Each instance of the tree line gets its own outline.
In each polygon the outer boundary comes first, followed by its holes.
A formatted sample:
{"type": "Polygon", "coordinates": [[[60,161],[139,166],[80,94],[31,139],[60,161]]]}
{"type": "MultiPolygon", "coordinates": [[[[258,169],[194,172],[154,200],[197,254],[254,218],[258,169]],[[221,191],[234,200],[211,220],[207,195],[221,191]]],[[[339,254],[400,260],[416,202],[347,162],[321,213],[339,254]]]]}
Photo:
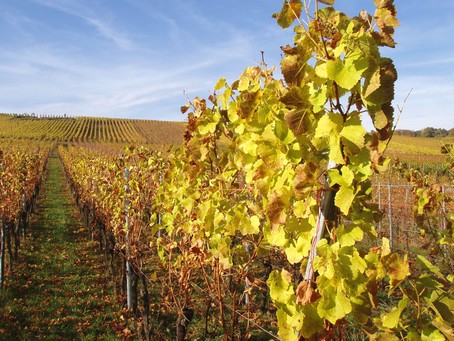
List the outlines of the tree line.
{"type": "Polygon", "coordinates": [[[413,131],[415,130],[400,129],[396,129],[395,134],[403,136],[422,137],[436,138],[447,137],[454,137],[454,128],[449,129],[426,127],[426,128],[419,130],[413,131]]]}

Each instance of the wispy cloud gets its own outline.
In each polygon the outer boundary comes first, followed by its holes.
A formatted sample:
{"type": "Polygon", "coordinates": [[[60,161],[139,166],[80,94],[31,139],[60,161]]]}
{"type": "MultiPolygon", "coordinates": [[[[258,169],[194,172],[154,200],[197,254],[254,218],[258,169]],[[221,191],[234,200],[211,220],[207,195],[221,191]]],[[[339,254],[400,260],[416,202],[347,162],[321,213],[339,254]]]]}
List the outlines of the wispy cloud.
{"type": "MultiPolygon", "coordinates": [[[[0,60],[0,111],[90,115],[118,117],[122,116],[174,120],[184,119],[178,108],[186,102],[184,90],[191,99],[195,96],[208,96],[217,80],[224,75],[230,84],[238,78],[244,68],[261,63],[261,50],[265,51],[265,60],[269,67],[276,65],[278,71],[281,52],[279,46],[292,43],[293,31],[280,29],[271,17],[271,13],[279,10],[279,5],[265,1],[258,4],[242,0],[233,0],[228,7],[223,2],[207,2],[191,0],[150,1],[146,0],[98,1],[72,0],[30,0],[22,2],[7,1],[0,12],[1,49],[0,60]]],[[[400,11],[402,25],[397,31],[398,48],[383,50],[383,55],[394,59],[399,73],[395,104],[401,105],[409,91],[413,89],[400,122],[400,128],[418,129],[428,124],[452,126],[452,116],[449,105],[454,90],[453,77],[454,52],[447,40],[454,27],[453,21],[446,21],[448,10],[440,14],[444,20],[425,12],[425,8],[435,6],[425,1],[423,10],[417,5],[404,2],[400,11]]],[[[363,0],[352,0],[348,6],[364,6],[363,0]]],[[[444,0],[445,4],[454,4],[451,0],[444,0]]]]}
{"type": "Polygon", "coordinates": [[[131,49],[134,45],[132,41],[123,34],[121,34],[114,29],[113,26],[99,19],[86,17],[83,19],[96,28],[99,33],[106,38],[112,41],[121,48],[127,50],[131,49]]]}
{"type": "Polygon", "coordinates": [[[122,49],[128,50],[135,44],[123,33],[116,30],[113,24],[107,21],[88,7],[81,4],[76,0],[65,0],[61,1],[47,0],[33,0],[38,4],[52,8],[81,19],[94,28],[95,28],[98,33],[105,38],[113,42],[122,49]]]}
{"type": "Polygon", "coordinates": [[[451,57],[439,58],[439,56],[435,56],[437,57],[431,58],[420,59],[417,61],[411,62],[403,64],[402,65],[401,67],[406,68],[411,68],[429,66],[436,66],[440,65],[453,64],[454,62],[454,57],[451,57]]]}

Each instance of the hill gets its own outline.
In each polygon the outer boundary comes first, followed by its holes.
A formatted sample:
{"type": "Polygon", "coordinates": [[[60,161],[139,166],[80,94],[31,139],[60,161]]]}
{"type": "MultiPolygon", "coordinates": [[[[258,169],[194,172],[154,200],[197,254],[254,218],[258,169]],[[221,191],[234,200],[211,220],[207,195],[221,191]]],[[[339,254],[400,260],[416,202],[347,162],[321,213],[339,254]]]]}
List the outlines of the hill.
{"type": "Polygon", "coordinates": [[[392,138],[386,153],[387,156],[393,159],[400,159],[401,161],[413,163],[444,163],[446,160],[446,155],[442,153],[442,147],[454,143],[454,137],[450,136],[437,138],[438,137],[416,137],[399,135],[395,134],[392,138]]]}
{"type": "MultiPolygon", "coordinates": [[[[75,143],[105,142],[112,143],[177,144],[182,143],[186,122],[180,122],[149,120],[105,118],[95,117],[79,117],[53,116],[39,117],[32,115],[0,114],[0,138],[26,139],[75,143]]],[[[423,137],[403,135],[395,133],[385,154],[391,158],[413,163],[443,163],[447,158],[440,152],[443,145],[454,143],[454,136],[436,137],[423,137]]]]}
{"type": "Polygon", "coordinates": [[[185,127],[185,122],[160,121],[154,120],[120,119],[92,117],[68,117],[64,116],[44,117],[38,117],[30,115],[0,114],[0,138],[27,139],[66,142],[109,142],[132,143],[163,144],[180,144],[183,140],[183,134],[185,127]]]}

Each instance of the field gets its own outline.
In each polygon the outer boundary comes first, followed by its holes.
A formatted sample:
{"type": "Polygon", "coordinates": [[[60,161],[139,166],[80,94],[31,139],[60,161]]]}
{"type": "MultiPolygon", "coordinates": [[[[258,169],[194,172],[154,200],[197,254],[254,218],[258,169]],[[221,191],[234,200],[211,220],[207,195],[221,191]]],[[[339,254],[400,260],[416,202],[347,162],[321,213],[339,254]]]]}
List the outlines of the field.
{"type": "Polygon", "coordinates": [[[441,164],[446,162],[446,155],[441,153],[442,146],[454,143],[454,137],[437,138],[413,137],[394,135],[389,145],[386,155],[394,160],[399,159],[402,161],[414,164],[441,164]]]}
{"type": "Polygon", "coordinates": [[[94,142],[117,143],[158,144],[180,144],[182,141],[182,136],[184,129],[184,123],[180,122],[176,122],[145,120],[111,119],[92,117],[68,117],[64,116],[52,117],[39,117],[28,115],[18,115],[0,114],[0,138],[21,139],[29,140],[50,141],[70,143],[87,143],[94,142]]]}
{"type": "MultiPolygon", "coordinates": [[[[277,294],[270,281],[288,296],[286,277],[277,277],[275,269],[282,269],[288,278],[298,278],[303,262],[288,265],[287,258],[298,258],[298,246],[290,254],[287,242],[279,241],[287,232],[278,226],[285,216],[282,200],[267,210],[260,207],[262,198],[246,183],[248,174],[237,174],[231,178],[217,173],[212,164],[226,162],[227,146],[217,149],[210,139],[193,140],[185,151],[196,157],[184,169],[180,168],[186,154],[176,147],[183,142],[184,123],[93,118],[37,118],[2,115],[0,119],[0,150],[4,151],[3,162],[11,167],[5,174],[23,174],[23,181],[34,180],[29,196],[35,198],[23,207],[21,181],[13,184],[9,193],[17,194],[11,205],[19,208],[9,212],[3,250],[6,254],[4,286],[0,300],[0,337],[25,338],[35,334],[54,339],[68,337],[92,339],[101,333],[108,339],[219,339],[223,338],[261,340],[278,339],[279,323],[275,315],[280,303],[272,303],[277,294]],[[48,160],[48,168],[31,177],[34,165],[21,171],[20,165],[26,162],[48,160]],[[271,215],[275,226],[268,236],[258,233],[266,224],[266,215],[271,215]],[[33,147],[43,151],[36,161],[27,150],[33,147]],[[42,192],[35,186],[36,179],[44,179],[42,192]],[[173,145],[172,153],[160,153],[173,145]],[[64,303],[69,297],[73,306],[64,303]],[[15,157],[15,148],[22,153],[15,157]]],[[[400,255],[407,254],[412,268],[423,256],[446,270],[439,258],[451,251],[435,246],[432,239],[451,224],[444,217],[453,210],[454,190],[445,155],[440,154],[440,145],[454,141],[394,136],[386,155],[415,166],[434,181],[442,179],[440,203],[423,224],[415,218],[415,206],[418,200],[410,183],[392,167],[383,175],[373,178],[373,194],[367,204],[378,209],[383,218],[374,225],[379,236],[388,238],[394,256],[392,266],[400,263],[400,255]],[[443,177],[436,176],[439,169],[444,171],[443,177]]],[[[373,318],[383,317],[400,298],[387,297],[384,283],[376,288],[378,309],[373,318]]],[[[338,327],[345,339],[367,339],[367,334],[347,318],[338,327]]],[[[302,217],[291,217],[291,235],[297,232],[305,238],[310,235],[302,217]]],[[[379,241],[366,234],[358,248],[362,254],[382,247],[379,241]]],[[[257,184],[260,190],[272,180],[257,184]]],[[[432,187],[423,185],[420,190],[433,191],[432,187]]],[[[338,231],[349,229],[350,221],[338,231]]]]}

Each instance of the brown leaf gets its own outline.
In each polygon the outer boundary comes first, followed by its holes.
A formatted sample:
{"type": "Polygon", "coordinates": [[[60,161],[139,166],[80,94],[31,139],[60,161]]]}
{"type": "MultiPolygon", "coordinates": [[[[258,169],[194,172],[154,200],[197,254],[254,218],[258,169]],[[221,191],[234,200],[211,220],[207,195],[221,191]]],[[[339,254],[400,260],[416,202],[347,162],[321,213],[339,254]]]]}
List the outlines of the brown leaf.
{"type": "Polygon", "coordinates": [[[300,82],[302,75],[302,66],[300,62],[299,58],[297,54],[289,54],[281,60],[280,64],[282,73],[284,77],[285,82],[290,86],[298,86],[300,82]]]}
{"type": "Polygon", "coordinates": [[[180,109],[181,113],[184,114],[189,110],[190,106],[191,105],[183,105],[185,106],[181,106],[180,109]]]}
{"type": "Polygon", "coordinates": [[[296,290],[297,302],[297,304],[302,305],[304,305],[309,304],[314,302],[321,297],[320,294],[315,291],[307,280],[302,280],[304,281],[300,282],[296,290]]]}
{"type": "Polygon", "coordinates": [[[289,128],[291,129],[295,136],[299,136],[303,134],[308,131],[310,127],[308,123],[310,122],[307,116],[310,115],[309,109],[295,109],[290,111],[285,115],[285,119],[289,128]]]}
{"type": "Polygon", "coordinates": [[[283,52],[287,55],[296,55],[298,52],[298,50],[296,46],[293,46],[293,47],[287,44],[286,46],[282,46],[280,47],[283,52]]]}
{"type": "Polygon", "coordinates": [[[271,224],[275,225],[276,224],[284,224],[286,220],[287,215],[285,211],[285,203],[282,201],[277,193],[274,193],[271,197],[270,202],[268,206],[267,213],[270,220],[271,224]]]}
{"type": "Polygon", "coordinates": [[[296,172],[293,185],[295,194],[297,198],[301,198],[304,194],[311,190],[316,181],[317,171],[317,165],[313,163],[309,162],[310,163],[306,163],[298,165],[294,172],[296,172]]]}

